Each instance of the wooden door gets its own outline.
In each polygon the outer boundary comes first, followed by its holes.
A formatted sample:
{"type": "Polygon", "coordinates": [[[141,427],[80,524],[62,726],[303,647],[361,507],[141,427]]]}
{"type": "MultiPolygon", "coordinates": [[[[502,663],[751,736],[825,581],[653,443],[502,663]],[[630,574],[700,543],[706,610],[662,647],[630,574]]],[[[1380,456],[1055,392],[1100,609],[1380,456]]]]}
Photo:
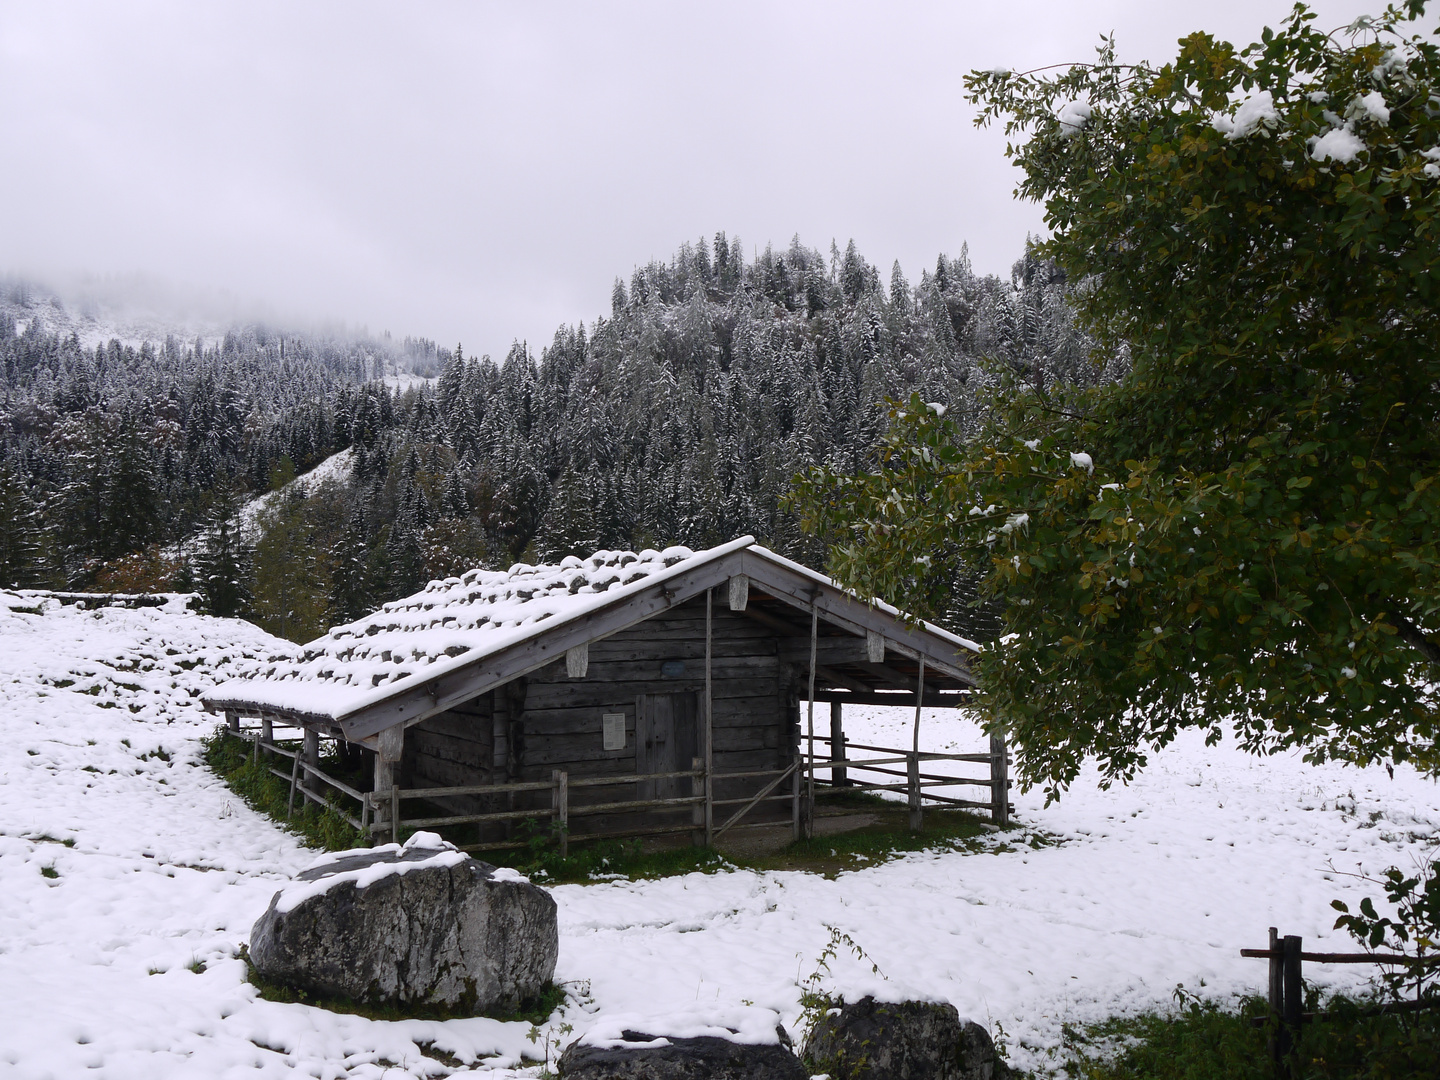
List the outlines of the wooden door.
{"type": "MultiPolygon", "coordinates": [[[[636,744],[637,774],[664,773],[689,770],[698,751],[697,708],[696,693],[640,694],[637,703],[636,744]]],[[[685,797],[692,793],[689,778],[670,778],[640,782],[638,793],[640,799],[685,797]]]]}

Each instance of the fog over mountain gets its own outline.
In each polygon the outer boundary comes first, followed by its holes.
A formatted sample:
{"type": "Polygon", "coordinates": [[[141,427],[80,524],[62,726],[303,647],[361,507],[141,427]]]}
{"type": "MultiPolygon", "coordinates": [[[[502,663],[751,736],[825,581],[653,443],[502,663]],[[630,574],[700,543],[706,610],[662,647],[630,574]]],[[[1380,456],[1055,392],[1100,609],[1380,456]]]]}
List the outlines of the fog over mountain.
{"type": "MultiPolygon", "coordinates": [[[[470,353],[503,356],[515,338],[541,346],[559,323],[591,319],[608,307],[613,279],[722,229],[742,238],[748,258],[798,237],[823,250],[852,239],[881,267],[898,260],[911,279],[966,241],[977,272],[1006,274],[1027,234],[1044,230],[1039,208],[1015,201],[1001,133],[974,131],[960,82],[971,67],[1029,67],[1088,59],[1099,34],[1118,29],[1121,58],[1168,58],[1180,34],[1204,28],[1243,45],[1288,13],[1289,0],[1222,0],[1202,6],[1140,1],[882,4],[733,2],[705,5],[251,4],[235,7],[173,3],[7,5],[0,13],[0,135],[10,167],[0,171],[0,196],[10,208],[0,240],[0,270],[71,293],[97,281],[212,300],[280,325],[321,320],[464,345],[470,353]]],[[[1372,5],[1355,0],[1320,2],[1321,25],[1339,26],[1372,5]]]]}

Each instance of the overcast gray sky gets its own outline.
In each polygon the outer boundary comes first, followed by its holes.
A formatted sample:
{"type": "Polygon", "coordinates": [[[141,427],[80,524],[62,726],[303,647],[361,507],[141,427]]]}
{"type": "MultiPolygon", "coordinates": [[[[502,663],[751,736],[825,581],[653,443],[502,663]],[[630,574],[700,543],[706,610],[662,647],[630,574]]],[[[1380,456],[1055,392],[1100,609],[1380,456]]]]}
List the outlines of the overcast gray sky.
{"type": "MultiPolygon", "coordinates": [[[[941,251],[954,255],[967,240],[977,269],[1004,273],[1041,222],[1040,208],[1011,198],[1015,177],[997,131],[976,132],[961,88],[967,70],[1088,60],[1100,32],[1117,31],[1122,59],[1169,59],[1181,34],[1202,28],[1243,45],[1289,12],[1288,0],[986,0],[982,3],[474,3],[18,4],[0,3],[0,270],[58,283],[88,274],[138,276],[187,292],[228,294],[288,319],[340,320],[501,355],[515,337],[544,346],[558,324],[606,315],[614,277],[723,229],[752,249],[793,236],[822,250],[851,238],[884,271],[898,258],[912,281],[941,251]]],[[[1381,7],[1379,0],[1328,0],[1317,5],[1326,30],[1381,7]]]]}

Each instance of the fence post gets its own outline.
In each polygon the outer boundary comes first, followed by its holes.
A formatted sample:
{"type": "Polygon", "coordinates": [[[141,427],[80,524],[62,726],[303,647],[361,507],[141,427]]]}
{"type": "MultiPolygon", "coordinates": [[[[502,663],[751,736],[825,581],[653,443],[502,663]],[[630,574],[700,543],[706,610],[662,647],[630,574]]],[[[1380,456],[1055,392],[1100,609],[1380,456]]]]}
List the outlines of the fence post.
{"type": "Polygon", "coordinates": [[[299,779],[300,770],[301,754],[297,753],[293,760],[286,817],[293,818],[297,788],[297,783],[299,779]]]}
{"type": "Polygon", "coordinates": [[[797,743],[796,752],[797,758],[796,767],[792,777],[792,840],[797,841],[801,838],[801,778],[802,774],[800,749],[797,743]]]}
{"type": "MultiPolygon", "coordinates": [[[[831,761],[846,761],[846,751],[843,727],[843,704],[838,701],[831,701],[831,761]]],[[[847,769],[842,765],[831,769],[831,787],[844,787],[849,786],[847,769]]]]}
{"type": "Polygon", "coordinates": [[[1280,1027],[1283,1013],[1283,958],[1281,954],[1281,940],[1276,927],[1272,926],[1269,930],[1268,950],[1270,954],[1268,961],[1268,978],[1267,993],[1271,1026],[1271,1032],[1268,1042],[1268,1047],[1272,1060],[1278,1065],[1284,1058],[1283,1038],[1280,1027]]]}
{"type": "MultiPolygon", "coordinates": [[[[691,813],[692,823],[691,842],[693,846],[708,845],[710,829],[707,823],[708,805],[704,802],[692,804],[691,813]]],[[[705,772],[703,758],[696,757],[691,760],[691,770],[698,775],[691,777],[690,794],[703,799],[706,795],[708,776],[705,772]]]]}
{"type": "Polygon", "coordinates": [[[907,771],[909,814],[909,824],[911,832],[921,832],[923,827],[923,811],[921,801],[921,794],[919,770],[919,754],[913,751],[907,755],[907,771]]]}
{"type": "Polygon", "coordinates": [[[556,769],[551,772],[554,785],[552,792],[552,807],[557,825],[561,858],[568,857],[568,771],[556,769]]]}
{"type": "Polygon", "coordinates": [[[993,734],[990,738],[991,772],[991,803],[992,821],[996,826],[1005,827],[1009,824],[1008,777],[1008,757],[1005,737],[993,734]]]}
{"type": "MultiPolygon", "coordinates": [[[[261,738],[264,743],[268,744],[273,743],[274,739],[273,728],[273,722],[271,718],[267,716],[262,716],[261,723],[261,738]]],[[[268,749],[265,756],[270,757],[268,749]]]]}
{"type": "Polygon", "coordinates": [[[227,728],[228,732],[233,735],[238,735],[240,731],[240,726],[239,715],[234,711],[226,711],[225,715],[227,728]]]}
{"type": "Polygon", "coordinates": [[[1301,965],[1302,937],[1295,935],[1286,935],[1283,940],[1283,1018],[1286,1037],[1285,1054],[1292,1052],[1299,1040],[1303,1006],[1303,991],[1301,965]]]}
{"type": "MultiPolygon", "coordinates": [[[[320,737],[318,732],[308,727],[304,729],[302,752],[303,761],[309,766],[319,768],[319,751],[320,737]]],[[[300,786],[306,790],[319,793],[320,789],[318,780],[302,768],[300,772],[300,786]]]]}

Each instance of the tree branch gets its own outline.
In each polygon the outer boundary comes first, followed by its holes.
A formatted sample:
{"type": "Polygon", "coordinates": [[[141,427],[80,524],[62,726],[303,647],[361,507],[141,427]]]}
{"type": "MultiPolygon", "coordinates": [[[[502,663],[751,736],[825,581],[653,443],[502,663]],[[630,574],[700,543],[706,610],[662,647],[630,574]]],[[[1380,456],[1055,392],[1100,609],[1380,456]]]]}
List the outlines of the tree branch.
{"type": "Polygon", "coordinates": [[[1395,620],[1400,638],[1417,649],[1427,662],[1436,666],[1440,666],[1440,647],[1417,626],[1407,618],[1399,617],[1395,620]]]}

